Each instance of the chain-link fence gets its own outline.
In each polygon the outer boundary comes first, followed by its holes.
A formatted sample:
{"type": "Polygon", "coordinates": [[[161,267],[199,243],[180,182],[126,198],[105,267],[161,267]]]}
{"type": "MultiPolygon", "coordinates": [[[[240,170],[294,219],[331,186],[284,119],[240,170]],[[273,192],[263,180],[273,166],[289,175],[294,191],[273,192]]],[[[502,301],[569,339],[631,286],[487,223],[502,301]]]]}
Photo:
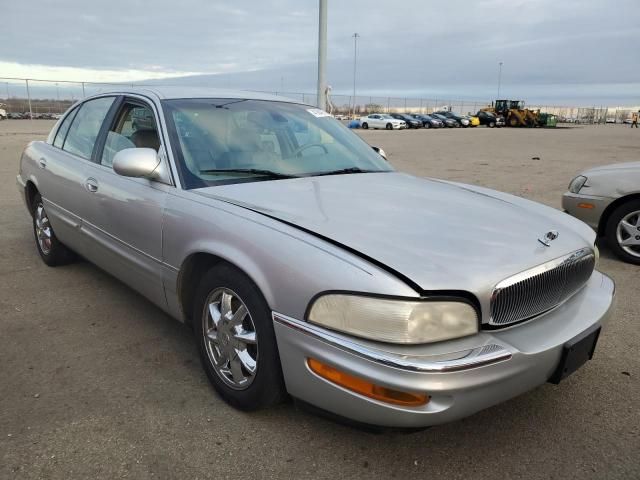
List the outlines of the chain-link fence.
{"type": "MultiPolygon", "coordinates": [[[[76,101],[88,96],[125,85],[142,87],[146,85],[139,83],[126,84],[116,83],[81,82],[8,78],[0,78],[0,105],[7,113],[25,118],[54,118],[65,111],[76,101]]],[[[329,108],[334,115],[340,115],[348,118],[376,112],[381,113],[430,113],[441,110],[448,110],[461,114],[473,114],[491,105],[491,100],[483,99],[421,98],[358,95],[354,99],[353,95],[330,94],[329,108]]],[[[601,106],[581,107],[550,105],[527,105],[527,108],[556,115],[560,122],[590,124],[607,123],[622,123],[631,117],[634,111],[639,111],[640,107],[621,107],[601,106]]],[[[308,104],[316,104],[316,94],[312,93],[270,91],[264,92],[287,97],[308,104]]],[[[172,85],[169,78],[163,85],[172,85]]]]}

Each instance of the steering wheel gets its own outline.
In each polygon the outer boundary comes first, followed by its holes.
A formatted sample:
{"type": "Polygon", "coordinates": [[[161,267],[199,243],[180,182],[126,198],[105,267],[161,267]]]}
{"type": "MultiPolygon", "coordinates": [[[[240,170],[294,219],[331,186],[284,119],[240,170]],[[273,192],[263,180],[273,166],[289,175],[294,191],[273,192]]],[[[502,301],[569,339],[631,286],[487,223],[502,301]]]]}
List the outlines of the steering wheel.
{"type": "Polygon", "coordinates": [[[329,154],[328,150],[323,144],[319,143],[310,143],[301,146],[294,151],[291,156],[300,156],[301,153],[305,150],[309,148],[316,147],[323,149],[325,154],[329,154]]]}

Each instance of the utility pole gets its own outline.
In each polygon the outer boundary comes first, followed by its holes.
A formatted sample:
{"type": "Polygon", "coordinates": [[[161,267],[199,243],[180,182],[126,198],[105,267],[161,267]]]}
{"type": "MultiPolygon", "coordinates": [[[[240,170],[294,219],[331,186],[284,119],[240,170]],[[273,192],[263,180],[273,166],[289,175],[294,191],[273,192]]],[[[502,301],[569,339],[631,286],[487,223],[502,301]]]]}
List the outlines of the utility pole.
{"type": "Polygon", "coordinates": [[[500,93],[501,79],[502,67],[503,63],[501,60],[499,63],[498,88],[497,91],[497,99],[500,99],[500,93]]]}
{"type": "Polygon", "coordinates": [[[318,54],[318,69],[317,92],[317,105],[319,109],[326,110],[326,86],[327,88],[326,73],[327,45],[327,0],[319,0],[319,9],[318,54]]]}
{"type": "Polygon", "coordinates": [[[32,128],[33,122],[32,123],[33,118],[33,112],[32,108],[30,92],[29,85],[29,80],[25,79],[27,95],[28,99],[28,103],[30,115],[30,124],[32,128]]]}
{"type": "Polygon", "coordinates": [[[361,36],[357,33],[353,33],[354,43],[354,53],[353,76],[353,117],[355,117],[356,113],[356,77],[357,55],[357,39],[361,36]]]}

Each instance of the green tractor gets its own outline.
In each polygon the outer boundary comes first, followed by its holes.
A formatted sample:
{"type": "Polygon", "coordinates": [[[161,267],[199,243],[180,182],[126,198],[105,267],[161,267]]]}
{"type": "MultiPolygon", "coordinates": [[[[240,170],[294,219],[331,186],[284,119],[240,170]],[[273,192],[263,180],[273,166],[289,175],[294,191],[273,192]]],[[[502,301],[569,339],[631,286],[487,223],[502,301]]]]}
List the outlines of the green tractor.
{"type": "Polygon", "coordinates": [[[540,113],[538,116],[540,126],[548,128],[553,128],[557,126],[557,116],[549,113],[540,113]]]}

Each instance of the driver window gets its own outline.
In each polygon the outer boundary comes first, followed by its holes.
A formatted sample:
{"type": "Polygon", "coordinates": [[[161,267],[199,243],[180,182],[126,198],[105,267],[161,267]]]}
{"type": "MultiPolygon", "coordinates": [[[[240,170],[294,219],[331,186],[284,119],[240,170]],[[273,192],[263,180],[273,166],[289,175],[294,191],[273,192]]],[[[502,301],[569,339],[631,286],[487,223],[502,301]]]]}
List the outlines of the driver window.
{"type": "Polygon", "coordinates": [[[158,152],[160,145],[159,137],[154,116],[152,110],[147,106],[135,103],[125,102],[121,108],[114,125],[108,132],[101,160],[101,164],[108,167],[112,167],[114,155],[121,150],[128,148],[152,148],[158,152]]]}

